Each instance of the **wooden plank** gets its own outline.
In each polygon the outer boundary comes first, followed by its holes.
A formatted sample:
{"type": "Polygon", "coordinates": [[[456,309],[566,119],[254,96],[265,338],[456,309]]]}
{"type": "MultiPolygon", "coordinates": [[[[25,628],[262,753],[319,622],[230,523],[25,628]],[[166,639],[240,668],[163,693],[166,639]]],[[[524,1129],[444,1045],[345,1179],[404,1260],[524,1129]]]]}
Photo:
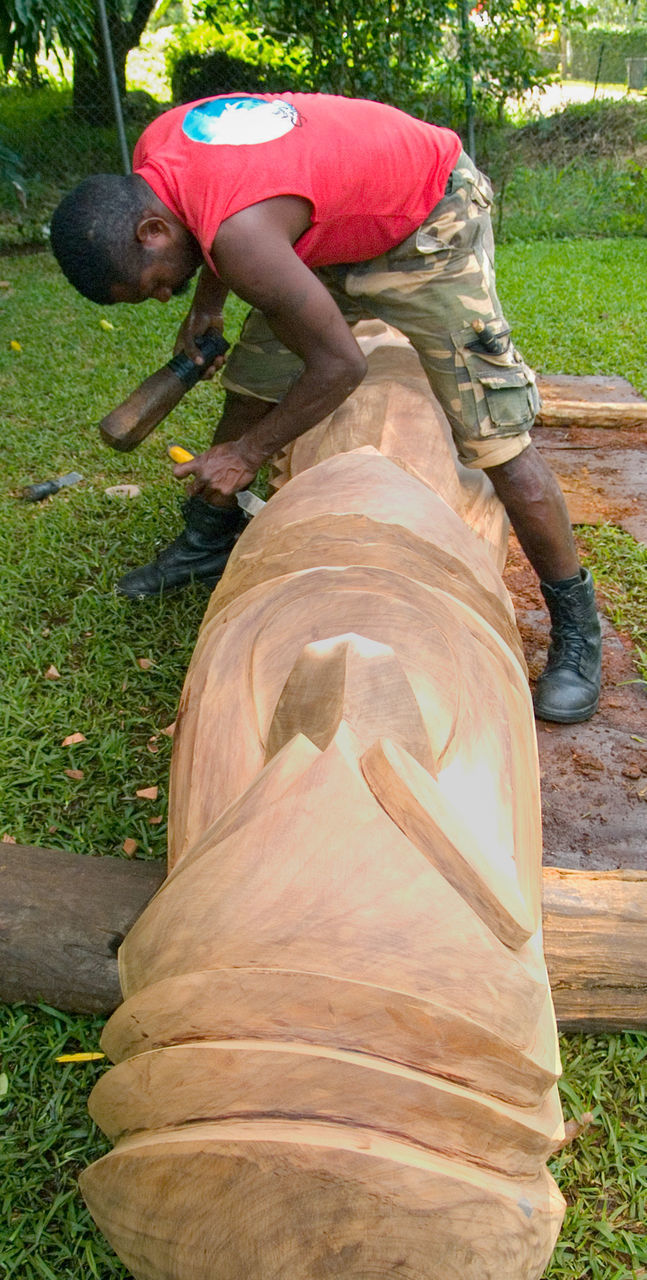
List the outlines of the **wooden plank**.
{"type": "Polygon", "coordinates": [[[545,951],[557,1017],[561,1027],[576,1030],[619,1030],[647,1027],[647,871],[613,871],[602,873],[546,868],[543,872],[545,951]]]}
{"type": "Polygon", "coordinates": [[[544,427],[588,427],[633,429],[647,426],[647,403],[624,378],[616,377],[552,375],[542,375],[537,377],[537,386],[543,403],[537,421],[544,427]]]}

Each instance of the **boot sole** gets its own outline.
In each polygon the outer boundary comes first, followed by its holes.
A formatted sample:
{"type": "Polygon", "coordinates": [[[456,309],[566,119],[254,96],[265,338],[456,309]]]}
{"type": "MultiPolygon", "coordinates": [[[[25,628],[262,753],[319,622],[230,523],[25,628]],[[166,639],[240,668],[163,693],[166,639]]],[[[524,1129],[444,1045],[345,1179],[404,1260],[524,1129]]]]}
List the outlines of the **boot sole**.
{"type": "Polygon", "coordinates": [[[132,600],[140,600],[169,595],[191,586],[197,585],[205,587],[208,591],[213,591],[220,580],[220,576],[212,580],[208,580],[194,577],[185,582],[168,586],[161,586],[153,591],[131,591],[125,590],[117,583],[115,587],[115,592],[124,598],[132,600]]]}
{"type": "Polygon", "coordinates": [[[562,723],[567,724],[584,722],[592,717],[598,709],[599,703],[599,697],[594,702],[587,707],[577,711],[565,712],[561,712],[557,710],[553,712],[548,709],[540,709],[534,707],[535,718],[542,721],[546,721],[552,723],[562,723]]]}

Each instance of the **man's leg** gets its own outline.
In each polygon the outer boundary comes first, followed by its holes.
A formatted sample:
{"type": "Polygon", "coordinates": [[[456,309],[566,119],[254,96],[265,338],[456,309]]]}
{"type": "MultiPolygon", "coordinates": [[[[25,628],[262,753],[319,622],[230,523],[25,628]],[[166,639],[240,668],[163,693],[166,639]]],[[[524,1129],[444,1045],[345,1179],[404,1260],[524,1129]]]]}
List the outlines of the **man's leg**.
{"type": "Polygon", "coordinates": [[[569,516],[561,489],[554,475],[532,443],[522,452],[501,465],[485,469],[508,515],[526,556],[542,581],[557,581],[579,575],[580,565],[569,516]]]}
{"type": "MultiPolygon", "coordinates": [[[[137,599],[178,589],[196,580],[212,590],[221,577],[233,546],[246,524],[246,518],[233,496],[211,504],[198,496],[190,496],[182,506],[185,526],[179,536],[149,563],[126,574],[117,584],[117,590],[131,599],[137,599]]],[[[213,443],[237,439],[243,429],[264,416],[273,407],[273,402],[227,390],[223,413],[214,434],[213,443]]]]}
{"type": "Polygon", "coordinates": [[[600,689],[601,635],[591,575],[580,568],[579,559],[564,498],[554,475],[534,446],[530,446],[509,461],[487,470],[496,492],[505,507],[523,550],[540,578],[540,584],[551,618],[551,641],[547,665],[537,684],[534,697],[535,713],[541,719],[566,723],[578,722],[589,718],[597,709],[600,689]]]}
{"type": "Polygon", "coordinates": [[[538,574],[553,623],[548,665],[537,686],[534,709],[540,718],[569,722],[587,719],[596,710],[599,693],[600,640],[590,575],[581,570],[565,503],[555,477],[530,442],[529,432],[539,403],[533,375],[513,345],[496,291],[493,241],[490,215],[491,187],[463,153],[449,179],[445,196],[414,235],[381,258],[349,268],[344,287],[354,301],[407,335],[417,350],[431,386],[450,422],[460,460],[467,466],[485,469],[508,513],[527,556],[538,574]]]}

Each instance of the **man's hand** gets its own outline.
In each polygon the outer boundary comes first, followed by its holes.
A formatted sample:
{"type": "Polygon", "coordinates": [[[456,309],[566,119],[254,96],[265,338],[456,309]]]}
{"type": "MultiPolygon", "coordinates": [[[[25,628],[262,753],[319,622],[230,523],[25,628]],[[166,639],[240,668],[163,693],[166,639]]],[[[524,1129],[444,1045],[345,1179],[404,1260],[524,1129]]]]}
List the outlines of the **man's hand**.
{"type": "Polygon", "coordinates": [[[238,440],[214,446],[186,463],[178,464],[174,467],[174,474],[179,480],[192,474],[195,478],[188,491],[193,495],[198,495],[206,501],[219,505],[217,498],[231,496],[250,485],[259,467],[243,455],[238,440]]]}

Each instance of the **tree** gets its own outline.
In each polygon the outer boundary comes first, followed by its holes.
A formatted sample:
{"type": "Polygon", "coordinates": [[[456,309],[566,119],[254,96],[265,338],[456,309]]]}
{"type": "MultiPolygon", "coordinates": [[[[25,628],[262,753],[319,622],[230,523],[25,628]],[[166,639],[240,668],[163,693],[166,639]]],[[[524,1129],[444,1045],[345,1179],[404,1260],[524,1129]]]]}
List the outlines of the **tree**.
{"type": "MultiPolygon", "coordinates": [[[[297,43],[308,48],[307,77],[314,90],[377,99],[421,111],[425,108],[419,92],[430,58],[442,43],[442,25],[446,0],[373,0],[329,0],[323,5],[311,0],[240,0],[229,7],[229,15],[262,30],[284,44],[297,43]]],[[[223,6],[216,0],[206,0],[200,7],[208,21],[217,22],[223,6]]]]}
{"type": "Polygon", "coordinates": [[[20,65],[30,77],[36,78],[36,58],[42,47],[47,54],[59,48],[67,55],[76,44],[91,46],[93,5],[91,0],[0,0],[0,62],[6,75],[15,64],[20,65]]]}
{"type": "MultiPolygon", "coordinates": [[[[90,124],[111,125],[114,120],[99,12],[96,0],[0,0],[0,59],[6,73],[12,66],[21,65],[32,79],[37,76],[36,59],[42,48],[47,53],[60,51],[74,56],[73,110],[90,124]]],[[[111,39],[117,80],[121,95],[125,96],[125,67],[129,51],[137,46],[157,0],[104,0],[111,39]]]]}
{"type": "MultiPolygon", "coordinates": [[[[278,40],[304,42],[309,50],[308,74],[313,88],[347,94],[378,98],[427,117],[431,112],[440,123],[455,123],[472,96],[478,114],[501,115],[506,99],[547,80],[550,74],[543,58],[539,41],[545,34],[577,19],[586,9],[576,0],[464,0],[352,0],[329,0],[325,5],[309,0],[229,0],[228,13],[261,27],[278,40]]],[[[223,0],[204,0],[200,8],[212,22],[222,13],[223,0]]]]}
{"type": "MultiPolygon", "coordinates": [[[[98,10],[93,6],[91,42],[84,40],[73,45],[74,59],[73,103],[74,112],[93,125],[110,125],[114,119],[108,86],[109,82],[105,51],[98,10]]],[[[123,101],[126,91],[125,72],[128,53],[138,45],[157,0],[136,0],[131,4],[126,0],[105,0],[106,13],[112,48],[117,84],[123,101]]]]}

